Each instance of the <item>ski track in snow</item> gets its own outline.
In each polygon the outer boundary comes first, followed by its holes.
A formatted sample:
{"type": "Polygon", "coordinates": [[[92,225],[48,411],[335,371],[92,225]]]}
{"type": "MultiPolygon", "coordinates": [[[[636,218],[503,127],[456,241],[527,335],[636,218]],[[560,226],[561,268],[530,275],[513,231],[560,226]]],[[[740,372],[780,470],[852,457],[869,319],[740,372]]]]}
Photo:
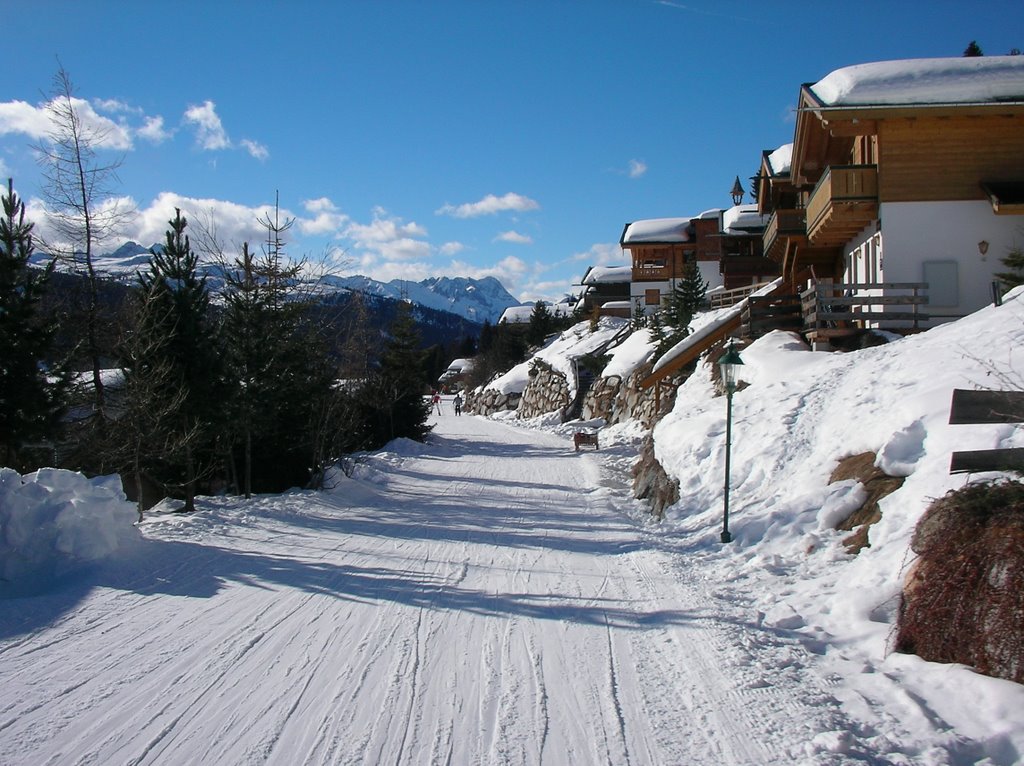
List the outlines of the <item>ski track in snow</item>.
{"type": "Polygon", "coordinates": [[[473,417],[440,417],[429,447],[412,456],[371,459],[383,482],[347,481],[331,492],[206,501],[193,517],[161,517],[143,524],[146,542],[138,558],[92,570],[55,593],[0,601],[0,764],[154,764],[698,764],[847,763],[840,754],[804,749],[819,733],[852,731],[809,649],[792,635],[761,626],[751,598],[703,579],[698,558],[660,547],[656,533],[626,514],[602,469],[602,453],[574,453],[564,439],[473,417]]]}

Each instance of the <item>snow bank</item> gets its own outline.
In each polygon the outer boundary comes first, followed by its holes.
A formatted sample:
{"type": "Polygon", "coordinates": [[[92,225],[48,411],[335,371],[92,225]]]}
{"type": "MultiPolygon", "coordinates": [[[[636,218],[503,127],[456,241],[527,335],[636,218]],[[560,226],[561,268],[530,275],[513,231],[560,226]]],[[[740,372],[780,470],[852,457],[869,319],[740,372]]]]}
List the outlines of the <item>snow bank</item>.
{"type": "MultiPolygon", "coordinates": [[[[989,307],[959,321],[881,346],[846,354],[810,352],[797,336],[773,331],[742,351],[741,379],[750,385],[735,393],[730,502],[733,545],[722,548],[716,540],[722,525],[726,401],[714,393],[709,365],[703,365],[680,388],[674,409],[654,430],[657,458],[680,483],[681,501],[669,510],[668,527],[700,545],[726,553],[710,576],[761,578],[766,568],[793,576],[785,589],[764,588],[761,606],[767,621],[780,620],[790,627],[799,623],[810,633],[833,636],[841,646],[853,641],[875,663],[885,658],[905,568],[913,558],[908,545],[916,523],[932,499],[973,479],[948,474],[950,451],[1024,445],[1024,429],[1014,425],[950,426],[947,417],[953,388],[1024,388],[1024,294],[1020,288],[1007,296],[1002,307],[989,307]],[[901,488],[881,501],[882,519],[870,529],[870,546],[855,557],[845,554],[833,525],[861,503],[864,489],[856,480],[828,485],[830,473],[841,458],[868,451],[877,453],[876,465],[891,475],[907,477],[901,488]]],[[[885,667],[905,661],[889,658],[885,667]]]]}
{"type": "Polygon", "coordinates": [[[28,577],[43,578],[64,573],[79,563],[101,559],[140,539],[134,524],[138,517],[135,506],[126,500],[119,475],[89,479],[77,472],[46,468],[24,476],[9,468],[0,468],[0,577],[8,581],[28,577]]]}
{"type": "Polygon", "coordinates": [[[631,333],[625,340],[610,351],[611,358],[602,373],[604,377],[618,376],[624,380],[654,356],[655,349],[648,330],[644,328],[631,333]]]}

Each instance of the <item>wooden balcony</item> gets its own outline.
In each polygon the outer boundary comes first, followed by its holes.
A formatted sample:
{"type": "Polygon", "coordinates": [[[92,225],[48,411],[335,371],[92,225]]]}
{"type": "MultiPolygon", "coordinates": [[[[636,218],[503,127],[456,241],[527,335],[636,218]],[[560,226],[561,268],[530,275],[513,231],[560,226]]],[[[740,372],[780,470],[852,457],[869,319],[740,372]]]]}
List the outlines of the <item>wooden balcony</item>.
{"type": "Polygon", "coordinates": [[[840,246],[848,241],[878,216],[878,198],[877,167],[873,165],[830,166],[819,181],[812,193],[806,207],[807,235],[809,243],[816,247],[840,246]]]}
{"type": "Polygon", "coordinates": [[[771,214],[763,235],[763,250],[766,257],[780,262],[785,255],[787,240],[797,240],[797,244],[804,244],[806,240],[806,218],[804,209],[778,209],[771,214]]]}

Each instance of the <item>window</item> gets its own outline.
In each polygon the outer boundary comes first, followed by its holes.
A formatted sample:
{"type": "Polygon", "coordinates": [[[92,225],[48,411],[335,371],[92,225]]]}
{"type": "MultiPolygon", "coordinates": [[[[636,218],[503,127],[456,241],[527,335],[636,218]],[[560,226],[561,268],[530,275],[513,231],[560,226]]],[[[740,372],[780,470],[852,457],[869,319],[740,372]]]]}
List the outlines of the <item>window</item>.
{"type": "Polygon", "coordinates": [[[661,293],[659,289],[649,289],[645,291],[645,302],[647,306],[656,305],[660,305],[661,297],[661,293]]]}

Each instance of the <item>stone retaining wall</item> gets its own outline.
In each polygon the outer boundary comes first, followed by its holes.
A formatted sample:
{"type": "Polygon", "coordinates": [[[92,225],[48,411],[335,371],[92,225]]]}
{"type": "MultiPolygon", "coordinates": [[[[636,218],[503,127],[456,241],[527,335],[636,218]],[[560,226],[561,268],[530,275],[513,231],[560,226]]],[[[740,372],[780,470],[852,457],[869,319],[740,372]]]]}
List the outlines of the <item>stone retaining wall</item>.
{"type": "Polygon", "coordinates": [[[609,425],[635,419],[650,428],[662,416],[671,410],[674,404],[677,387],[686,377],[671,377],[663,381],[659,395],[654,388],[640,389],[640,382],[651,373],[651,365],[647,364],[635,371],[624,381],[618,376],[602,377],[595,382],[585,398],[583,408],[583,419],[603,418],[609,425]]]}
{"type": "Polygon", "coordinates": [[[531,370],[530,378],[518,408],[518,416],[522,418],[530,418],[554,412],[564,413],[571,401],[569,384],[564,375],[540,360],[536,360],[531,370]]]}

